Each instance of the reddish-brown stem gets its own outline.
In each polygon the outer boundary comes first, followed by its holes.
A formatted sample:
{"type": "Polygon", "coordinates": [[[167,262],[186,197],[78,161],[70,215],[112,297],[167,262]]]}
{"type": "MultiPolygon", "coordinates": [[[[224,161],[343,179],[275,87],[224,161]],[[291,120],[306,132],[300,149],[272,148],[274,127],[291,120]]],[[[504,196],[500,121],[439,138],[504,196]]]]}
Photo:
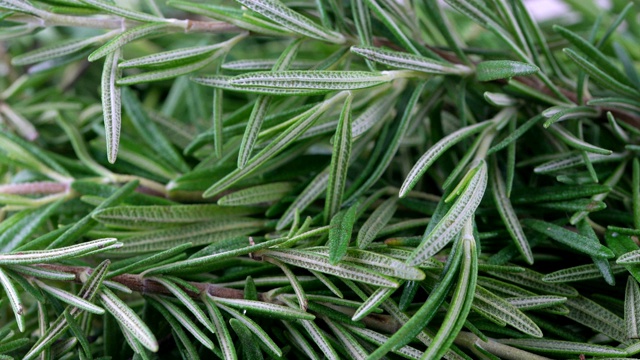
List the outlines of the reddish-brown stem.
{"type": "MultiPolygon", "coordinates": [[[[136,292],[143,294],[152,294],[171,295],[171,292],[159,283],[136,274],[121,274],[108,279],[109,280],[123,285],[136,292]]],[[[184,291],[191,297],[198,300],[203,292],[216,297],[236,299],[244,299],[244,293],[242,290],[227,288],[212,284],[196,282],[190,282],[188,283],[199,290],[199,292],[195,292],[189,289],[183,288],[184,291]]],[[[73,266],[50,264],[39,264],[34,266],[43,268],[76,275],[74,281],[80,283],[80,274],[85,273],[89,274],[94,270],[89,267],[73,266]]],[[[258,295],[259,300],[264,300],[262,294],[258,295]]]]}
{"type": "Polygon", "coordinates": [[[55,194],[63,192],[68,190],[68,184],[56,182],[41,181],[43,182],[35,182],[0,185],[0,193],[6,194],[19,195],[48,194],[55,194]]]}

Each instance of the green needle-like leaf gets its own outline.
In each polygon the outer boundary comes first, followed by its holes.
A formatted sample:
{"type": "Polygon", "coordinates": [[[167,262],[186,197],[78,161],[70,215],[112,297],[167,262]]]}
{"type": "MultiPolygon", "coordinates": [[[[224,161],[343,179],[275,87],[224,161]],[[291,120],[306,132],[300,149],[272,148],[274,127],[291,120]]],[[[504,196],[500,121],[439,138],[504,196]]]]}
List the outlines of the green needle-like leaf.
{"type": "MultiPolygon", "coordinates": [[[[131,42],[141,38],[157,35],[167,32],[171,27],[171,25],[165,22],[151,22],[153,23],[148,23],[138,26],[126,31],[115,37],[89,55],[88,60],[93,62],[113,53],[119,52],[121,47],[131,42]]],[[[117,69],[117,64],[112,65],[117,69]]]]}
{"type": "Polygon", "coordinates": [[[101,302],[107,311],[109,311],[123,327],[133,335],[146,348],[154,352],[158,351],[158,343],[155,337],[148,327],[139,316],[111,291],[104,288],[100,292],[100,298],[101,302]]]}
{"type": "Polygon", "coordinates": [[[528,241],[526,237],[511,203],[507,196],[505,186],[497,164],[493,168],[493,174],[491,184],[494,200],[501,217],[506,226],[508,231],[521,254],[530,265],[534,263],[533,254],[528,241]]]}
{"type": "Polygon", "coordinates": [[[359,248],[362,249],[366,248],[375,238],[379,231],[386,226],[393,216],[397,208],[397,198],[390,198],[381,204],[370,216],[360,229],[357,236],[356,243],[359,248]]]}
{"type": "Polygon", "coordinates": [[[576,343],[565,341],[552,340],[534,339],[510,339],[506,340],[501,340],[502,343],[529,350],[547,352],[560,355],[561,354],[579,354],[599,356],[617,356],[627,354],[624,350],[608,346],[582,343],[576,343]]]}
{"type": "Polygon", "coordinates": [[[313,270],[352,280],[379,286],[392,287],[397,287],[398,283],[374,271],[360,266],[344,263],[339,263],[334,265],[330,263],[329,258],[311,253],[294,250],[286,250],[282,249],[277,251],[264,251],[265,256],[273,257],[285,263],[296,266],[300,266],[310,270],[313,270]]]}
{"type": "Polygon", "coordinates": [[[293,188],[292,184],[287,182],[260,185],[244,189],[231,193],[222,197],[218,201],[218,205],[227,207],[230,206],[240,206],[257,205],[274,202],[280,199],[292,190],[293,188]]]}
{"type": "Polygon", "coordinates": [[[332,265],[339,263],[346,253],[352,236],[353,227],[356,219],[358,204],[356,204],[339,212],[331,218],[330,225],[328,246],[329,244],[329,258],[332,265]]]}
{"type": "Polygon", "coordinates": [[[613,258],[614,256],[613,252],[605,246],[593,242],[588,238],[557,225],[539,220],[529,219],[524,219],[524,224],[534,230],[548,236],[554,240],[559,242],[576,250],[591,256],[607,258],[613,258]]]}
{"type": "Polygon", "coordinates": [[[478,257],[475,241],[472,234],[472,221],[467,219],[462,239],[462,261],[457,285],[456,285],[451,303],[444,320],[433,340],[423,355],[421,359],[440,359],[450,347],[456,337],[452,334],[457,334],[463,325],[471,308],[476,289],[478,257]]]}
{"type": "Polygon", "coordinates": [[[238,299],[229,299],[214,297],[211,298],[215,303],[237,308],[243,309],[247,311],[263,314],[269,316],[285,319],[294,319],[311,320],[315,319],[315,316],[306,312],[280,305],[266,303],[259,301],[244,300],[238,299]]]}
{"type": "Polygon", "coordinates": [[[401,198],[405,197],[408,193],[418,182],[421,177],[438,158],[447,150],[453,146],[458,142],[473,134],[481,131],[485,128],[490,125],[490,122],[483,122],[459,130],[441,139],[424,154],[413,167],[404,181],[400,190],[400,196],[401,198]]]}
{"type": "Polygon", "coordinates": [[[463,65],[455,65],[440,61],[416,55],[380,49],[372,47],[359,47],[353,46],[350,51],[375,62],[404,69],[419,71],[429,74],[443,74],[468,75],[472,73],[471,69],[463,65]]]}
{"type": "Polygon", "coordinates": [[[116,84],[121,76],[121,72],[117,66],[120,55],[119,49],[115,49],[106,56],[103,69],[101,86],[102,96],[103,112],[107,150],[108,162],[115,163],[117,156],[119,144],[121,125],[121,89],[116,84]]]}
{"type": "Polygon", "coordinates": [[[637,339],[640,335],[640,289],[636,280],[632,277],[628,277],[625,295],[625,317],[624,315],[627,335],[629,339],[637,339]]]}
{"type": "Polygon", "coordinates": [[[283,27],[302,35],[329,42],[339,44],[343,43],[345,39],[343,35],[328,29],[321,27],[288,7],[279,0],[235,0],[243,5],[271,20],[277,24],[283,27]]]}
{"type": "Polygon", "coordinates": [[[451,208],[432,230],[432,231],[424,236],[419,247],[415,249],[407,260],[407,264],[414,266],[423,263],[428,258],[436,254],[450,242],[459,234],[467,220],[471,219],[474,213],[481,201],[487,184],[487,165],[483,160],[474,171],[476,172],[471,178],[465,188],[451,208]]]}
{"type": "Polygon", "coordinates": [[[351,119],[351,105],[353,98],[350,92],[343,106],[343,107],[335,134],[328,182],[324,216],[326,222],[333,219],[338,212],[342,204],[342,199],[345,187],[349,162],[351,154],[352,142],[351,119]]]}
{"type": "Polygon", "coordinates": [[[25,332],[25,308],[21,300],[20,301],[19,293],[12,283],[10,279],[2,268],[0,268],[0,283],[9,301],[15,317],[16,322],[18,326],[18,330],[21,332],[25,332]]]}
{"type": "Polygon", "coordinates": [[[479,81],[490,81],[520,76],[524,76],[539,73],[539,68],[534,65],[520,62],[504,60],[500,60],[498,61],[486,61],[479,63],[476,67],[476,79],[479,81]]]}
{"type": "Polygon", "coordinates": [[[338,71],[281,71],[279,72],[255,72],[244,75],[239,75],[230,79],[230,84],[241,87],[248,87],[269,88],[287,90],[311,90],[328,91],[355,90],[377,86],[392,81],[395,77],[400,75],[400,73],[391,71],[375,73],[373,72],[358,72],[352,71],[348,72],[338,71]]]}

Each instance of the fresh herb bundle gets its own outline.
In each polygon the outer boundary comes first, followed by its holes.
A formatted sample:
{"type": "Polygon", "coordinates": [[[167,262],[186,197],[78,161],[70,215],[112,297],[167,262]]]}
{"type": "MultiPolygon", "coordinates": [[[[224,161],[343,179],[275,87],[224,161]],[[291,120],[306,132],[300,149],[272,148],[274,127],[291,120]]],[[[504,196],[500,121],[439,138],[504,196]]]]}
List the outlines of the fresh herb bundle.
{"type": "Polygon", "coordinates": [[[437,1],[353,0],[228,0],[222,1],[0,0],[0,176],[0,287],[0,359],[242,358],[465,359],[629,358],[640,353],[640,161],[640,45],[639,3],[614,0],[610,12],[597,7],[594,0],[564,0],[571,11],[550,22],[536,22],[521,0],[445,0],[446,6],[437,1]]]}

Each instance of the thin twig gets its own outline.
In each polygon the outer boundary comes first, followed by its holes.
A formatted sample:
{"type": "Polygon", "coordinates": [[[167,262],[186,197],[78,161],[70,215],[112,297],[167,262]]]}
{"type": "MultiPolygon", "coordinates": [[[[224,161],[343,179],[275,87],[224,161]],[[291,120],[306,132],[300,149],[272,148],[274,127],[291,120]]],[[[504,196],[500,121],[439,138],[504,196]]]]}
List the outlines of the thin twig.
{"type": "MultiPolygon", "coordinates": [[[[144,294],[154,294],[171,295],[171,292],[159,283],[149,279],[144,278],[140,275],[128,274],[121,274],[108,279],[110,280],[119,283],[134,291],[144,294]]],[[[188,282],[200,291],[196,293],[186,288],[182,288],[188,295],[194,299],[200,299],[201,294],[204,292],[216,297],[235,299],[244,299],[244,294],[243,290],[227,288],[212,284],[196,282],[188,282]]],[[[34,266],[43,268],[76,275],[73,281],[80,283],[80,274],[87,273],[89,274],[94,270],[89,267],[61,265],[51,264],[39,264],[34,266]]],[[[262,294],[257,295],[260,301],[264,300],[262,294]]]]}

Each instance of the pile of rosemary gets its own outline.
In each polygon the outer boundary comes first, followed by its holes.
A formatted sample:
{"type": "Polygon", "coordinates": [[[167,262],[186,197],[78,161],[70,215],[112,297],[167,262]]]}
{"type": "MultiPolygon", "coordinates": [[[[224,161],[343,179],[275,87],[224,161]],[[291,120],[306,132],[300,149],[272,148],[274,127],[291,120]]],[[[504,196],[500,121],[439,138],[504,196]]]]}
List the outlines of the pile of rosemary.
{"type": "Polygon", "coordinates": [[[551,20],[536,21],[521,0],[223,0],[0,0],[0,359],[264,359],[544,359],[629,358],[640,354],[640,89],[640,2],[613,0],[610,9],[599,8],[594,0],[565,0],[566,11],[551,20]]]}

